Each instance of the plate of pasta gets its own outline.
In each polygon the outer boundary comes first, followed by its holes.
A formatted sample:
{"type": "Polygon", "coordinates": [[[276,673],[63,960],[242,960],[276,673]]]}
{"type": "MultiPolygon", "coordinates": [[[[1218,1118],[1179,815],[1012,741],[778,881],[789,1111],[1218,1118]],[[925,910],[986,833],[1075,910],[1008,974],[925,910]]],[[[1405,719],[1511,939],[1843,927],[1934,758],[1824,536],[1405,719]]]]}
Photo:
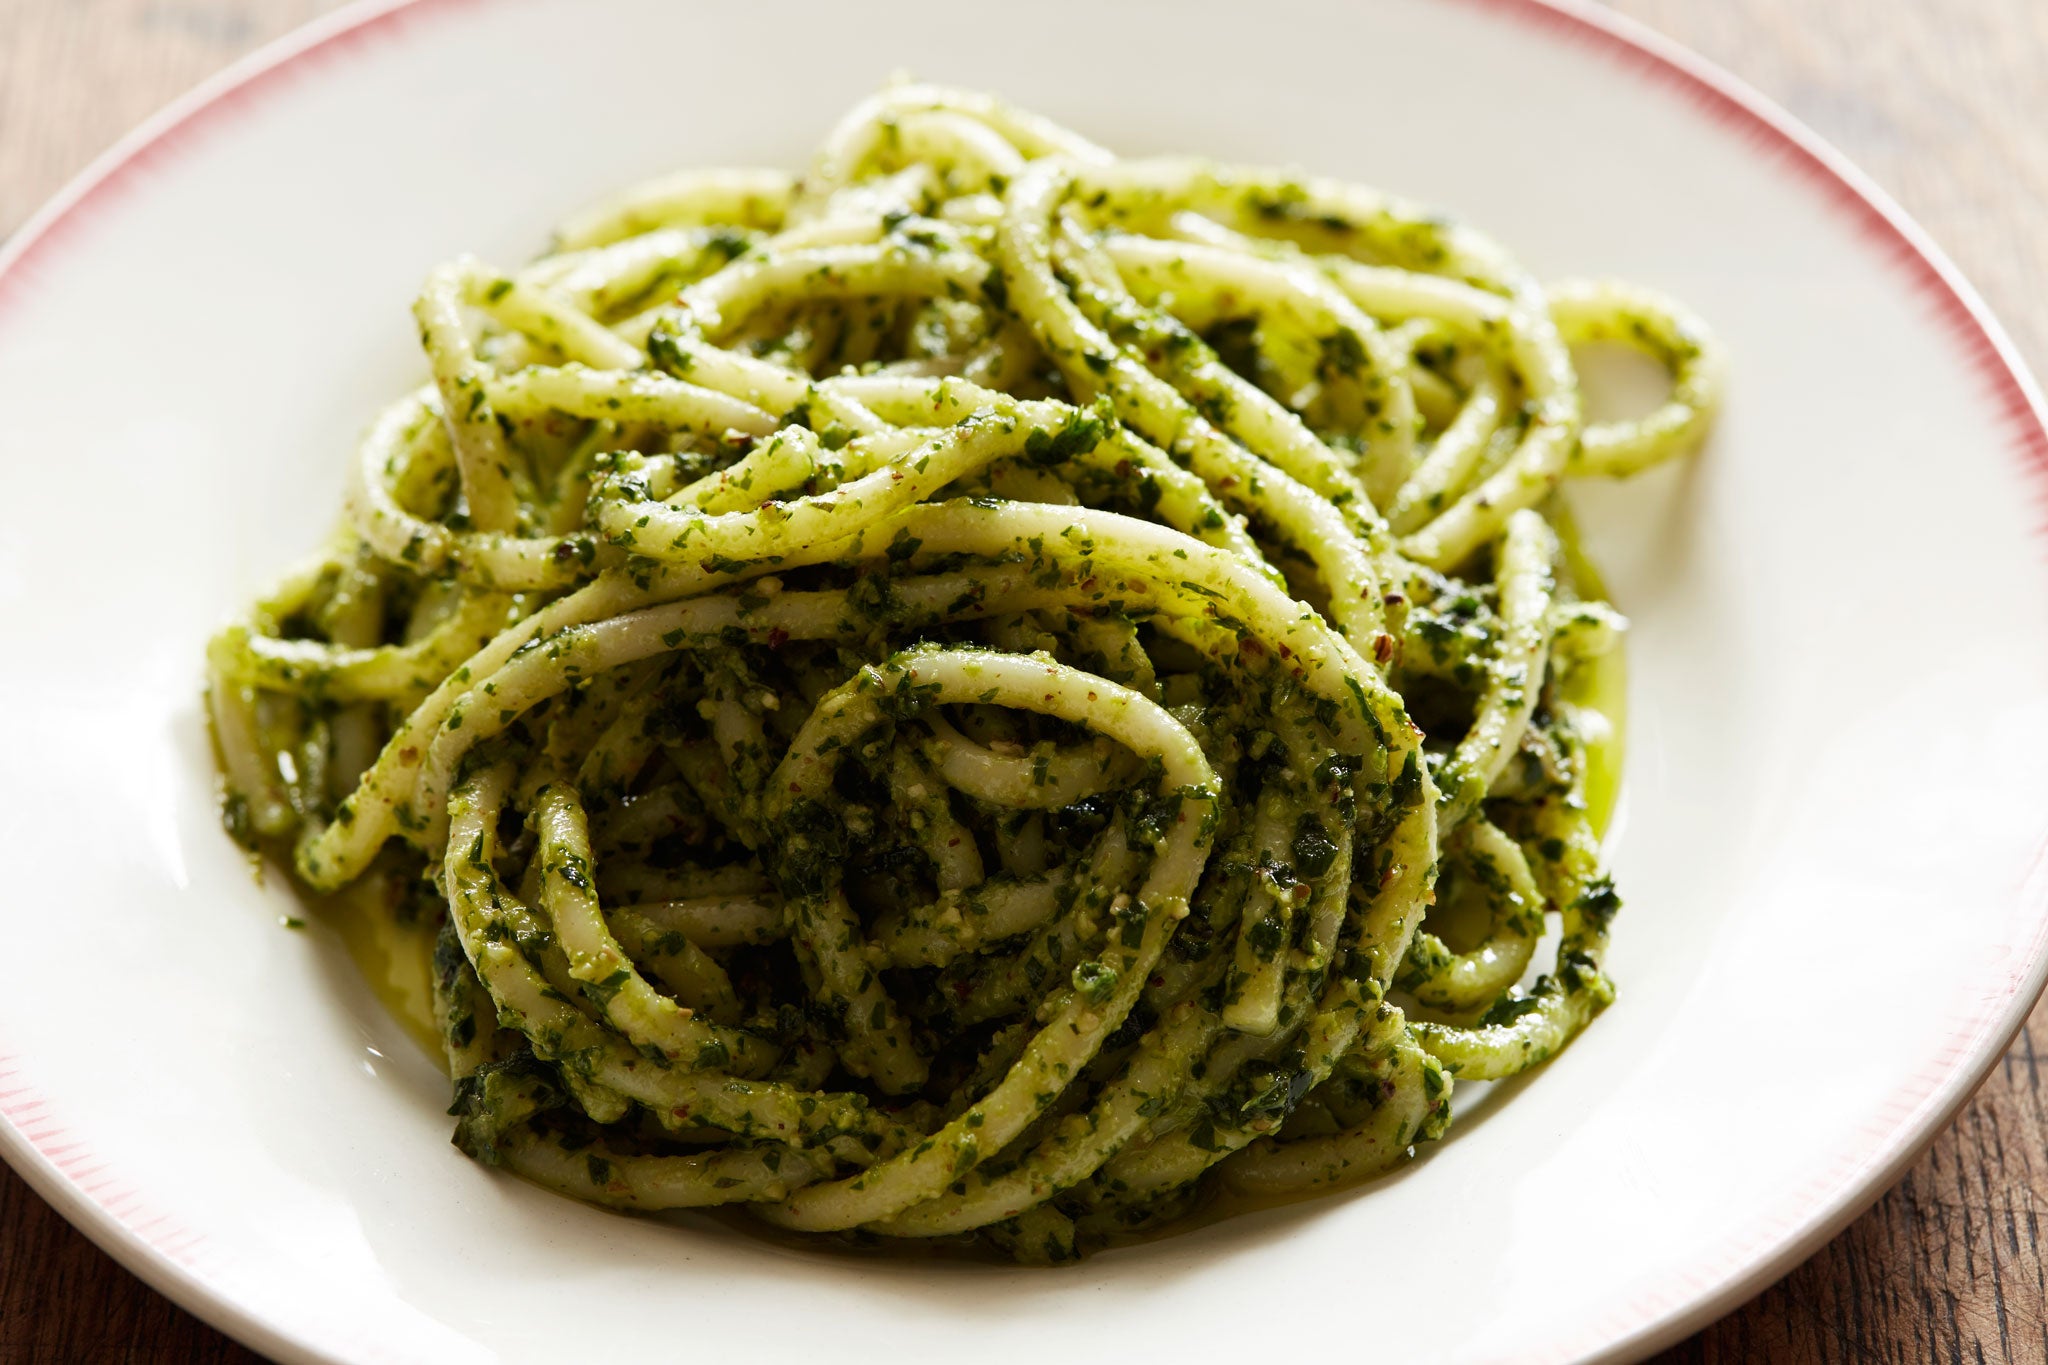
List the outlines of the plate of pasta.
{"type": "Polygon", "coordinates": [[[1910,223],[1833,153],[1731,78],[1595,10],[1535,0],[1033,8],[660,6],[649,0],[414,0],[349,9],[226,74],[117,148],[0,252],[0,448],[12,478],[0,572],[15,651],[0,720],[21,781],[5,799],[13,976],[0,999],[0,1152],[72,1220],[163,1291],[281,1360],[534,1360],[679,1350],[766,1360],[1165,1349],[1194,1360],[1332,1347],[1415,1361],[1636,1359],[1758,1289],[1873,1199],[1962,1102],[2023,1018],[2044,977],[2048,599],[2037,521],[2048,470],[2041,397],[1978,300],[1910,223]]]}

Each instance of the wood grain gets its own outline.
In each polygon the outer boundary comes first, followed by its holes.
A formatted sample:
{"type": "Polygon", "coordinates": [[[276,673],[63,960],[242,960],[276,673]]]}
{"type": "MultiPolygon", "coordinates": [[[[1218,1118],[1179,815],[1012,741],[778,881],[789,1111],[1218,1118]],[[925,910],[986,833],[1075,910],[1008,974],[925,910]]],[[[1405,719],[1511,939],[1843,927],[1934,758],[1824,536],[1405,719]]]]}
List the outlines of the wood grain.
{"type": "MultiPolygon", "coordinates": [[[[2048,373],[2048,2],[2024,0],[1609,0],[1613,8],[1650,24],[1735,70],[1816,128],[1885,184],[1951,253],[1991,302],[2037,373],[2048,373]]],[[[1760,1361],[1829,1365],[2048,1361],[2048,1255],[2041,1242],[2048,1205],[2048,1116],[2036,1046],[2048,1053],[2048,1006],[2043,1006],[1954,1126],[1875,1207],[1811,1260],[1738,1311],[1659,1357],[1659,1365],[1760,1361]]],[[[0,0],[0,233],[11,231],[71,173],[141,117],[248,49],[335,5],[336,0],[0,0]]],[[[10,1173],[0,1169],[0,1362],[175,1362],[179,1365],[244,1365],[258,1359],[148,1290],[76,1233],[10,1173]]]]}

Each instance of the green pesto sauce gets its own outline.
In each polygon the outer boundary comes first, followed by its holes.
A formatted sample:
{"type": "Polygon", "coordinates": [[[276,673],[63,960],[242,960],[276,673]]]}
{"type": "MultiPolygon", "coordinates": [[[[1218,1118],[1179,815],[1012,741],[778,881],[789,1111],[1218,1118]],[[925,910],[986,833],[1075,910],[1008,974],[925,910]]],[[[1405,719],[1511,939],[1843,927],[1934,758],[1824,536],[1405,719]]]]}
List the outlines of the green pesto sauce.
{"type": "MultiPolygon", "coordinates": [[[[433,1012],[431,985],[434,927],[399,915],[400,900],[389,893],[385,877],[374,872],[325,897],[299,893],[314,918],[337,934],[372,993],[436,1065],[445,1068],[446,1060],[433,1012]]],[[[1618,800],[1624,758],[1627,666],[1625,642],[1578,670],[1563,692],[1567,700],[1604,718],[1605,726],[1589,725],[1587,788],[1590,820],[1604,838],[1618,800]]],[[[779,1232],[737,1207],[674,1215],[686,1221],[707,1217],[741,1232],[810,1252],[826,1246],[855,1254],[917,1259],[961,1256],[967,1239],[833,1238],[779,1232]]],[[[1116,1235],[1113,1245],[1135,1245],[1203,1227],[1245,1212],[1329,1197],[1333,1188],[1316,1185],[1282,1197],[1243,1196],[1212,1179],[1186,1214],[1157,1229],[1116,1235]]],[[[1570,575],[1581,599],[1611,600],[1598,570],[1585,555],[1576,524],[1562,499],[1554,499],[1545,512],[1558,533],[1570,575]]],[[[965,1254],[1005,1265],[1008,1259],[986,1249],[965,1254]]]]}
{"type": "MultiPolygon", "coordinates": [[[[1624,760],[1627,667],[1625,638],[1613,650],[1581,667],[1563,691],[1567,700],[1604,718],[1605,726],[1589,726],[1587,750],[1587,799],[1594,830],[1604,839],[1618,799],[1624,760]]],[[[809,1252],[821,1249],[892,1259],[970,1258],[1008,1265],[1008,1258],[961,1238],[885,1238],[854,1235],[823,1237],[778,1231],[736,1206],[678,1215],[685,1220],[704,1216],[744,1234],[809,1252]]],[[[1409,1166],[1404,1164],[1352,1186],[1311,1186],[1284,1195],[1254,1196],[1237,1192],[1218,1180],[1208,1179],[1185,1213],[1155,1228],[1112,1235],[1108,1246],[1130,1246],[1173,1237],[1251,1212],[1329,1199],[1333,1194],[1401,1175],[1409,1166]]],[[[1584,551],[1574,519],[1561,498],[1553,500],[1544,513],[1558,533],[1570,576],[1581,599],[1612,601],[1603,579],[1584,551]]]]}

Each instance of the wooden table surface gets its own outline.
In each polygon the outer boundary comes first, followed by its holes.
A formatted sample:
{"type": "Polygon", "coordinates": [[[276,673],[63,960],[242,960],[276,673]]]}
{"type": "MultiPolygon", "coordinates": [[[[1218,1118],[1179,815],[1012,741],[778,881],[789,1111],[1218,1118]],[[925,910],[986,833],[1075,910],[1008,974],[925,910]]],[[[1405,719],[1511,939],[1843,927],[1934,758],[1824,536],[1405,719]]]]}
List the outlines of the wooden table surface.
{"type": "MultiPolygon", "coordinates": [[[[2048,0],[1610,0],[1614,8],[1645,21],[1735,70],[1816,128],[1889,188],[1953,255],[2009,327],[2036,373],[2048,376],[2048,0]]],[[[2042,1008],[1954,1125],[1889,1193],[1820,1253],[1756,1299],[1660,1358],[1660,1365],[1737,1361],[1833,1365],[2048,1361],[2048,1275],[2041,1220],[2048,1211],[2048,1121],[2035,1044],[2048,1048],[2048,1005],[2042,1008]]],[[[152,110],[251,47],[333,7],[336,0],[0,0],[0,236],[13,229],[87,159],[152,110]]],[[[0,1167],[0,1362],[250,1362],[257,1359],[132,1279],[0,1167]]]]}

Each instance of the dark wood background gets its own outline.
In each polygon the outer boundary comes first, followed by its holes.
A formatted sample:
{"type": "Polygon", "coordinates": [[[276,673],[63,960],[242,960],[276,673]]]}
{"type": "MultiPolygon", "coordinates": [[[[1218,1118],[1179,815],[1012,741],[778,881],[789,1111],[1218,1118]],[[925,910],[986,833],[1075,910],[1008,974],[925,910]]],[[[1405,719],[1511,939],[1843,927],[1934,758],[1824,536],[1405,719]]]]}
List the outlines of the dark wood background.
{"type": "MultiPolygon", "coordinates": [[[[1645,21],[1733,69],[1819,130],[1889,188],[1955,257],[2014,334],[2037,374],[2048,374],[2048,0],[1609,0],[1613,8],[1645,21]]],[[[1955,1124],[1887,1195],[1819,1254],[1747,1305],[1659,1358],[1661,1365],[1757,1360],[1806,1365],[2048,1362],[2048,1294],[2040,1218],[2048,1209],[2048,1131],[2035,1042],[2048,1046],[2048,1007],[2043,1007],[1955,1124]]],[[[0,235],[9,232],[94,154],[155,108],[248,49],[334,7],[336,0],[0,0],[0,235]]],[[[167,1362],[245,1365],[258,1359],[148,1290],[71,1229],[7,1170],[0,1168],[0,1362],[167,1362]]]]}

